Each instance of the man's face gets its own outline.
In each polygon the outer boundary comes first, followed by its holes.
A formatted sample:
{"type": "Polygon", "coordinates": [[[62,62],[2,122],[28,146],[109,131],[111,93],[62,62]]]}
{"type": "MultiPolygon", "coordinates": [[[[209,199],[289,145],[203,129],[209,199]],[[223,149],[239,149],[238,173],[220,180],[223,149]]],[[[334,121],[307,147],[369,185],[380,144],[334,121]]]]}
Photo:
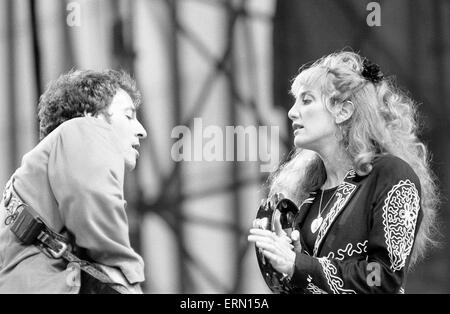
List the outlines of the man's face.
{"type": "Polygon", "coordinates": [[[136,165],[136,161],[139,156],[138,150],[140,145],[140,139],[146,138],[147,134],[141,123],[137,120],[136,113],[136,109],[131,98],[128,93],[121,89],[120,88],[113,98],[108,110],[109,116],[108,120],[117,136],[120,140],[119,144],[125,156],[125,164],[127,169],[130,170],[134,169],[136,165]]]}

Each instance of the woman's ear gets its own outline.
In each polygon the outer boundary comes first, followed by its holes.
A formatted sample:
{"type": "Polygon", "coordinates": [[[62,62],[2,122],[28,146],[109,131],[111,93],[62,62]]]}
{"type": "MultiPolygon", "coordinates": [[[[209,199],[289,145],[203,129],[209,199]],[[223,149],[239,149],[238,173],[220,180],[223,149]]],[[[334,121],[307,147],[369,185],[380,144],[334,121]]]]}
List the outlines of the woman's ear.
{"type": "Polygon", "coordinates": [[[338,105],[338,109],[336,113],[335,119],[335,123],[340,124],[346,121],[351,118],[355,109],[355,107],[352,101],[347,100],[343,102],[338,105]]]}

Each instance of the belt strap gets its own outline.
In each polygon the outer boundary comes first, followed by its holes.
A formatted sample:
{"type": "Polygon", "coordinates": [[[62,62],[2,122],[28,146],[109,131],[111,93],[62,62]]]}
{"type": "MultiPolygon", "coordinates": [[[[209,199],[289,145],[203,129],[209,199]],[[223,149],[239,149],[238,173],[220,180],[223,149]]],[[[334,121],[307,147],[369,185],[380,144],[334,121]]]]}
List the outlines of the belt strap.
{"type": "MultiPolygon", "coordinates": [[[[46,229],[39,234],[37,238],[40,244],[43,244],[43,248],[47,250],[53,258],[57,259],[62,258],[69,263],[76,263],[80,264],[82,270],[86,272],[90,275],[104,283],[109,284],[115,284],[107,275],[90,263],[77,257],[75,254],[71,253],[66,243],[62,241],[57,238],[53,231],[46,229]]],[[[56,234],[60,237],[62,235],[56,234]]]]}

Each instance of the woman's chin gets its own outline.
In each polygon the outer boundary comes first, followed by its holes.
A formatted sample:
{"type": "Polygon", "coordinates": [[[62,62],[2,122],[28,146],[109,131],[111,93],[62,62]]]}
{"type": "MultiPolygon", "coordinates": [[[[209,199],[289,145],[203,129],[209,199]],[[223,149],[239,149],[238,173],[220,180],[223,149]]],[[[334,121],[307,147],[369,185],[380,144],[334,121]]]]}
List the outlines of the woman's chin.
{"type": "Polygon", "coordinates": [[[303,139],[298,137],[297,135],[294,139],[294,144],[296,148],[300,148],[307,149],[308,143],[308,142],[303,139]]]}

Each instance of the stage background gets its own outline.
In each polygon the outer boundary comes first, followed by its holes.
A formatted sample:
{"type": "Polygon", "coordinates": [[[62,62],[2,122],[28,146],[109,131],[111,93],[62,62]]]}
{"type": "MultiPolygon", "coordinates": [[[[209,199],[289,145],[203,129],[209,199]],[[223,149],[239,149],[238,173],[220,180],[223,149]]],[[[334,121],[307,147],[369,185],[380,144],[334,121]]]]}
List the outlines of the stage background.
{"type": "MultiPolygon", "coordinates": [[[[257,266],[253,247],[246,242],[247,233],[264,192],[263,184],[268,174],[260,171],[261,162],[217,161],[174,162],[170,150],[177,139],[170,135],[176,125],[194,126],[194,118],[201,118],[202,126],[270,126],[279,128],[280,140],[262,139],[265,145],[278,145],[280,160],[293,147],[287,111],[294,101],[288,93],[290,82],[301,65],[333,51],[351,48],[376,61],[386,75],[395,75],[400,86],[410,91],[410,95],[421,104],[419,114],[423,121],[421,137],[427,144],[433,156],[432,166],[438,177],[443,198],[439,218],[442,246],[431,253],[409,276],[406,291],[422,293],[450,293],[450,265],[448,197],[450,190],[450,106],[449,100],[450,72],[450,1],[442,0],[427,1],[411,0],[377,1],[381,9],[381,25],[370,27],[367,23],[369,1],[353,0],[105,0],[0,0],[0,114],[0,185],[4,183],[20,163],[22,155],[38,143],[37,103],[48,82],[71,69],[123,69],[133,73],[143,94],[143,103],[139,115],[149,134],[142,146],[142,154],[136,171],[127,176],[126,193],[133,245],[145,258],[147,280],[144,287],[146,293],[268,293],[257,266]]],[[[256,153],[255,143],[245,142],[247,153],[256,153]]],[[[237,145],[232,143],[223,149],[236,151],[237,145]]]]}

